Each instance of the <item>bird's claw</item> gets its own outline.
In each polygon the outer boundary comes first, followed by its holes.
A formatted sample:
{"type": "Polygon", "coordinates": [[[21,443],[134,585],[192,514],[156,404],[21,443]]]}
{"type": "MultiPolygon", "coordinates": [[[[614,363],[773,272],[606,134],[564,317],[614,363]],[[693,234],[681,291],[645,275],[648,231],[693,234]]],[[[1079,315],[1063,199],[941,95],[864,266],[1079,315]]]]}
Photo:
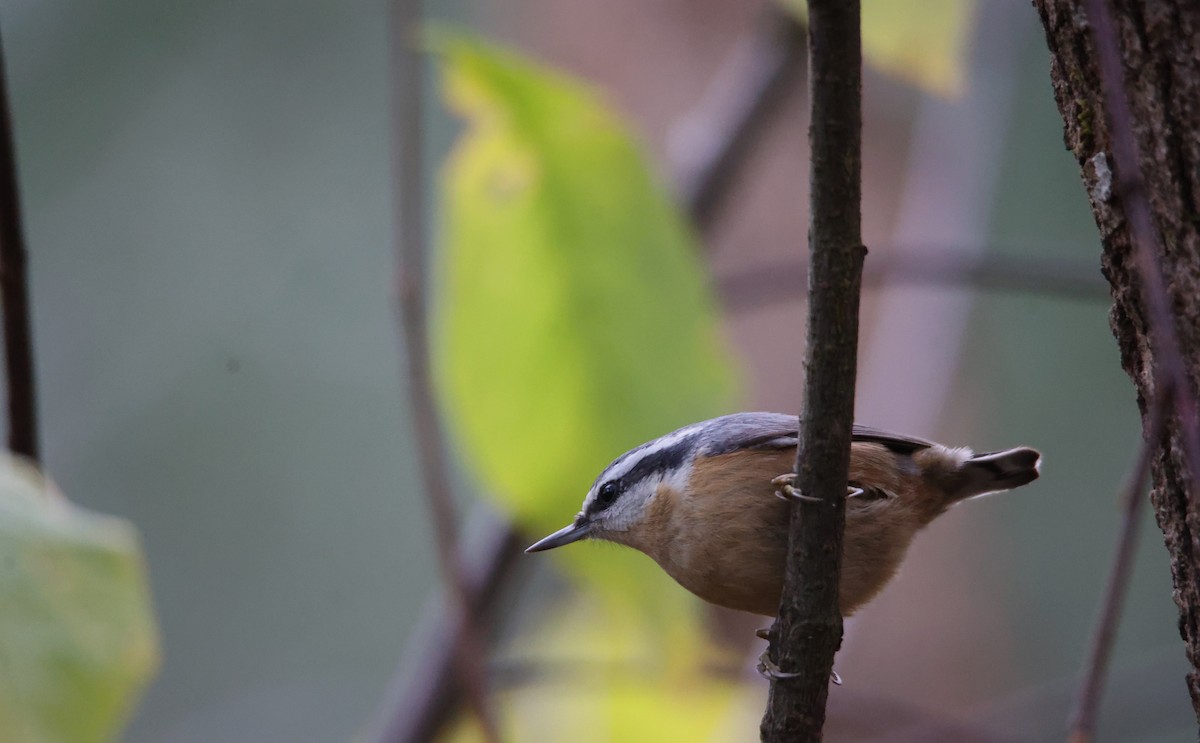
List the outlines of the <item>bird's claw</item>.
{"type": "MultiPolygon", "coordinates": [[[[758,673],[769,680],[786,680],[798,677],[800,673],[785,672],[769,658],[769,647],[760,654],[756,668],[758,673]]],[[[766,628],[756,629],[755,635],[760,639],[770,641],[770,630],[766,628]]],[[[837,672],[831,670],[830,682],[841,687],[843,681],[837,672]]]]}
{"type": "Polygon", "coordinates": [[[765,678],[772,681],[787,680],[795,678],[802,674],[782,671],[778,665],[769,659],[769,647],[760,654],[756,668],[759,674],[765,678]]]}
{"type": "MultiPolygon", "coordinates": [[[[771,483],[778,488],[774,493],[776,497],[788,502],[803,501],[818,503],[823,502],[820,498],[803,494],[795,488],[796,473],[785,473],[772,479],[771,483]]],[[[863,488],[851,485],[847,489],[847,498],[862,496],[865,492],[863,488]]]]}
{"type": "Polygon", "coordinates": [[[816,503],[820,503],[821,499],[803,494],[795,488],[796,472],[783,474],[772,479],[771,483],[778,488],[774,493],[776,497],[788,502],[803,501],[816,503]]]}

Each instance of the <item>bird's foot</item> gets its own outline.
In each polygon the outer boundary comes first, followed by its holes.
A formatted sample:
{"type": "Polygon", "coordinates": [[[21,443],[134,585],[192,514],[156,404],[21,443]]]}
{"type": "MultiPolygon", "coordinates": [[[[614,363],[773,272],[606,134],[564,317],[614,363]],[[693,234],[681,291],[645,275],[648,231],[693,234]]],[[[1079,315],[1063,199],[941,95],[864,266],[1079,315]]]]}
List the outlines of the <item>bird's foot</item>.
{"type": "Polygon", "coordinates": [[[756,668],[759,674],[765,678],[772,681],[787,680],[795,678],[801,675],[799,673],[787,672],[782,671],[778,665],[769,658],[769,647],[760,654],[756,668]]]}
{"type": "Polygon", "coordinates": [[[795,488],[796,473],[790,472],[777,476],[770,482],[778,488],[774,493],[776,497],[788,502],[803,501],[820,503],[821,499],[811,496],[805,495],[795,488]]]}
{"type": "MultiPolygon", "coordinates": [[[[769,659],[769,647],[758,656],[757,671],[765,678],[769,680],[785,680],[797,677],[801,674],[781,671],[780,667],[769,659]]],[[[756,636],[760,639],[770,641],[770,628],[762,628],[755,631],[756,636]]],[[[839,686],[843,684],[843,680],[835,671],[831,671],[830,681],[834,684],[839,686]]]]}
{"type": "MultiPolygon", "coordinates": [[[[770,482],[778,488],[774,493],[776,497],[788,502],[801,501],[820,503],[821,499],[814,496],[805,495],[795,488],[796,472],[779,475],[770,482]]],[[[864,495],[864,488],[848,485],[846,498],[852,498],[864,495]]]]}

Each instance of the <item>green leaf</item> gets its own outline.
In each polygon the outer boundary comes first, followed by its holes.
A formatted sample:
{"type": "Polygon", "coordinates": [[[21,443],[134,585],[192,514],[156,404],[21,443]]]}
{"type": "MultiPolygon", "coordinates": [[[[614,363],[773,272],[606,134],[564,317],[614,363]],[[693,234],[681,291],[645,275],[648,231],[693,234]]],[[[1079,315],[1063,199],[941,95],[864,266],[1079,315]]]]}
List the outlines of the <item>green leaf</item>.
{"type": "MultiPolygon", "coordinates": [[[[748,721],[741,713],[745,694],[736,677],[714,673],[713,667],[739,668],[741,659],[720,656],[698,632],[686,632],[670,641],[687,647],[687,652],[679,655],[685,663],[671,664],[662,652],[662,635],[649,630],[631,614],[611,614],[587,597],[578,597],[533,619],[538,625],[515,641],[497,665],[522,669],[521,683],[498,689],[495,708],[506,740],[592,743],[683,740],[688,741],[737,740],[754,727],[761,712],[760,690],[754,689],[752,704],[753,715],[748,721]]],[[[473,720],[464,715],[442,739],[447,743],[465,743],[482,739],[473,720]]]]}
{"type": "Polygon", "coordinates": [[[134,530],[125,521],[88,512],[71,505],[29,464],[6,455],[0,456],[0,739],[8,743],[97,743],[113,740],[123,727],[139,694],[158,666],[157,634],[149,599],[145,571],[134,530]]]}
{"type": "MultiPolygon", "coordinates": [[[[528,533],[539,535],[569,523],[598,472],[621,452],[675,428],[729,410],[734,386],[731,364],[720,338],[718,318],[694,238],[622,124],[586,86],[477,40],[441,34],[434,44],[444,62],[444,91],[450,106],[465,118],[466,129],[445,166],[436,342],[438,377],[449,420],[480,483],[528,533]]],[[[634,575],[654,575],[653,590],[661,595],[666,584],[653,566],[629,551],[583,546],[559,550],[579,569],[614,587],[629,587],[634,575]]]]}
{"type": "MultiPolygon", "coordinates": [[[[967,43],[977,14],[976,0],[923,0],[917,3],[892,0],[862,0],[862,34],[863,56],[867,63],[887,74],[897,77],[938,95],[955,97],[961,93],[965,84],[967,43]]],[[[780,0],[785,6],[803,20],[808,16],[806,0],[780,0]]]]}

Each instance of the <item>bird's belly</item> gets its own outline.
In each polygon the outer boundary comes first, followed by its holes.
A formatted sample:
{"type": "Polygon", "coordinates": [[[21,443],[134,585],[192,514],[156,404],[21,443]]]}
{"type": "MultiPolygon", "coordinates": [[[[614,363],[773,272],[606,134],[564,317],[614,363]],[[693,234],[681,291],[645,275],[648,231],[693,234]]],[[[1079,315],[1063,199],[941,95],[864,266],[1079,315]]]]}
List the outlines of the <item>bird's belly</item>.
{"type": "MultiPolygon", "coordinates": [[[[751,534],[740,534],[688,554],[671,555],[658,560],[663,569],[685,588],[704,600],[719,606],[772,617],[778,612],[785,567],[788,534],[786,513],[778,525],[761,525],[751,534]]],[[[850,509],[846,535],[839,592],[842,614],[848,616],[876,595],[893,576],[916,529],[899,528],[893,523],[885,529],[886,515],[875,508],[863,509],[850,509]]]]}

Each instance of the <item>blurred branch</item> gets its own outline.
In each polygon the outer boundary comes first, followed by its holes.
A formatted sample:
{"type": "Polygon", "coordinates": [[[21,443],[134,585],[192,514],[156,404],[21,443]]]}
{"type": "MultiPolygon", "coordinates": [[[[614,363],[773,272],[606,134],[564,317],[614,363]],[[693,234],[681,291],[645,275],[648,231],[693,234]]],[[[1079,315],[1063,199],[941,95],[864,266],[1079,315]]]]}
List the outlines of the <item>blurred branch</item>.
{"type": "MultiPolygon", "coordinates": [[[[413,742],[433,740],[455,712],[461,696],[461,687],[454,671],[454,627],[447,623],[448,605],[439,597],[425,605],[421,621],[406,643],[407,651],[401,659],[385,697],[384,709],[388,722],[388,733],[372,740],[413,742]]],[[[464,533],[463,547],[466,589],[470,600],[469,609],[477,628],[483,629],[493,626],[516,575],[526,541],[511,525],[481,505],[474,508],[464,533]]],[[[506,684],[506,678],[498,677],[493,680],[496,685],[506,684]]]]}
{"type": "MultiPolygon", "coordinates": [[[[1184,740],[1195,736],[1195,719],[1186,706],[1181,704],[1176,680],[1180,666],[1177,650],[1154,645],[1124,659],[1109,675],[1110,699],[1105,716],[1109,726],[1103,738],[1112,741],[1184,740]]],[[[1069,713],[1078,693],[1078,679],[1056,678],[1040,681],[978,702],[964,709],[956,710],[955,717],[975,728],[1000,733],[1015,741],[1049,741],[1061,734],[1062,722],[1069,713]]],[[[919,724],[910,729],[911,734],[899,736],[901,740],[916,741],[941,740],[932,734],[920,735],[923,727],[919,724]]]]}
{"type": "Polygon", "coordinates": [[[1081,682],[1078,701],[1071,717],[1069,743],[1088,743],[1092,740],[1111,655],[1132,569],[1137,542],[1141,499],[1154,454],[1159,449],[1165,428],[1169,395],[1163,393],[1153,402],[1146,434],[1120,496],[1121,524],[1118,535],[1117,546],[1089,651],[1087,665],[1081,682]]]}
{"type": "MultiPolygon", "coordinates": [[[[442,428],[433,400],[428,347],[426,305],[424,294],[426,235],[423,166],[423,117],[422,59],[415,47],[417,29],[421,19],[421,0],[396,0],[392,9],[391,64],[396,80],[393,95],[396,131],[393,168],[396,181],[397,287],[406,358],[409,372],[408,390],[419,453],[419,465],[435,531],[435,540],[453,631],[450,636],[459,680],[486,740],[493,743],[500,741],[499,729],[487,706],[485,669],[486,649],[476,628],[471,592],[457,544],[457,525],[442,428]]],[[[404,723],[395,716],[404,713],[400,706],[376,740],[391,741],[404,723]]]]}
{"type": "Polygon", "coordinates": [[[821,741],[832,662],[842,640],[842,618],[838,599],[856,375],[859,300],[865,252],[861,239],[861,51],[860,10],[858,0],[808,0],[811,102],[810,138],[811,162],[809,304],[803,405],[796,463],[796,486],[807,498],[792,504],[785,578],[778,616],[771,629],[770,653],[776,667],[761,728],[763,742],[821,741]]]}
{"type": "MultiPolygon", "coordinates": [[[[781,106],[776,103],[792,88],[789,84],[803,68],[804,55],[803,34],[796,35],[794,20],[772,8],[752,38],[741,41],[696,110],[683,116],[687,129],[713,136],[715,143],[705,147],[704,155],[676,168],[687,208],[702,234],[712,229],[741,167],[781,106]]],[[[444,617],[445,605],[439,597],[426,608],[428,622],[408,642],[409,651],[398,666],[382,708],[389,734],[376,740],[409,743],[424,743],[433,739],[457,707],[460,691],[450,671],[454,656],[444,617]]],[[[502,591],[498,586],[510,580],[526,545],[515,526],[498,518],[487,518],[479,536],[471,540],[471,547],[480,547],[464,561],[476,570],[467,582],[471,608],[478,626],[486,627],[495,620],[502,591]]],[[[473,511],[480,515],[488,509],[478,504],[473,511]]]]}
{"type": "MultiPolygon", "coordinates": [[[[911,253],[891,254],[887,248],[876,248],[863,278],[863,288],[899,285],[925,285],[958,288],[964,287],[986,289],[1015,294],[1021,293],[1090,301],[1106,299],[1110,296],[1106,284],[1094,267],[1076,262],[994,255],[980,259],[951,249],[923,249],[919,260],[911,253]]],[[[745,268],[715,278],[716,287],[726,309],[733,312],[752,310],[806,295],[808,270],[802,258],[790,258],[762,265],[745,268]]]]}
{"type": "Polygon", "coordinates": [[[751,153],[802,77],[807,57],[804,26],[776,3],[770,3],[760,20],[758,32],[737,42],[732,52],[724,62],[698,104],[675,123],[670,132],[669,148],[677,190],[701,233],[708,233],[715,224],[751,153]]]}
{"type": "Polygon", "coordinates": [[[36,393],[26,252],[21,221],[12,122],[3,57],[3,47],[0,43],[0,299],[3,315],[9,427],[8,445],[11,451],[38,461],[39,455],[36,403],[36,393]]]}

